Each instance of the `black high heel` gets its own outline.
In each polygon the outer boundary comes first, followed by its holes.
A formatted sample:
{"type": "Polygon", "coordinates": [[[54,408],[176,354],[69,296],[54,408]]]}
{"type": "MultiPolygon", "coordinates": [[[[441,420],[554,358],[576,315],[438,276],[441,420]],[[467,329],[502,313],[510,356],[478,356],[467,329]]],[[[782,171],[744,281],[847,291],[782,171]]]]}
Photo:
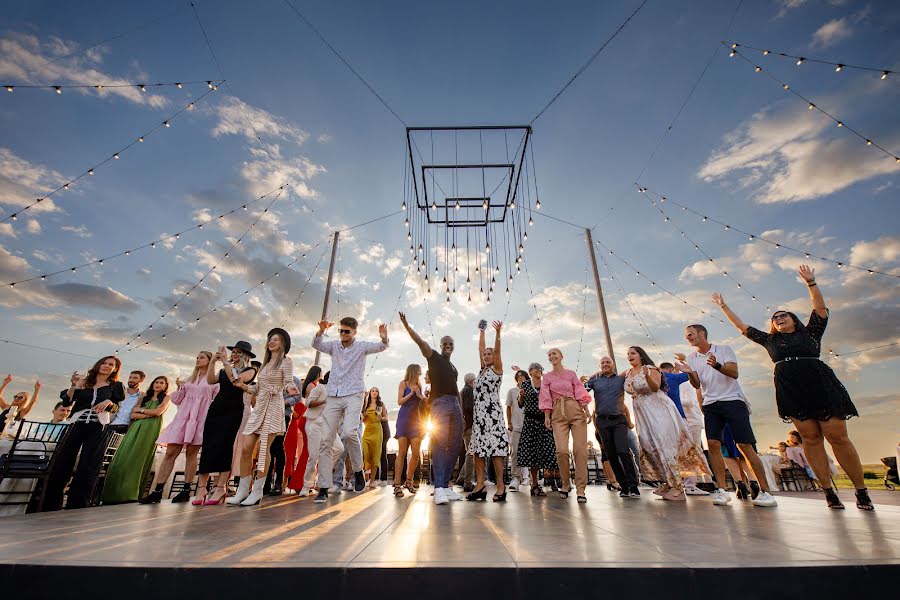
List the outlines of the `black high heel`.
{"type": "Polygon", "coordinates": [[[867,488],[856,489],[856,496],[857,500],[856,504],[858,509],[862,510],[871,511],[875,509],[869,496],[867,488]]]}
{"type": "Polygon", "coordinates": [[[846,509],[844,505],[841,501],[833,488],[826,488],[823,490],[826,497],[827,504],[828,508],[841,510],[846,509]]]}
{"type": "Polygon", "coordinates": [[[506,501],[507,493],[505,490],[503,494],[496,494],[492,497],[493,502],[504,502],[506,501]]]}
{"type": "Polygon", "coordinates": [[[737,491],[736,494],[738,499],[743,500],[749,499],[750,492],[742,480],[736,484],[737,491]]]}
{"type": "Polygon", "coordinates": [[[474,491],[466,496],[466,501],[486,501],[487,495],[486,487],[478,491],[474,491]]]}

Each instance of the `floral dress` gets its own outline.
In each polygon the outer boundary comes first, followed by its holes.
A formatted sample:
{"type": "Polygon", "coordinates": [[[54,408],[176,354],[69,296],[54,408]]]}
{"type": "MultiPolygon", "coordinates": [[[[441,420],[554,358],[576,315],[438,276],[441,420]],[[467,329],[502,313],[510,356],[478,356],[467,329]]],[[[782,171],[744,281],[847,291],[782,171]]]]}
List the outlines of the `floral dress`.
{"type": "Polygon", "coordinates": [[[539,407],[539,392],[535,388],[530,380],[519,383],[524,395],[524,420],[518,450],[518,464],[523,467],[539,469],[558,469],[555,443],[552,430],[544,426],[545,416],[539,407]]]}
{"type": "Polygon", "coordinates": [[[481,457],[504,456],[508,455],[509,441],[508,432],[504,417],[499,392],[503,376],[497,374],[491,366],[484,368],[476,380],[474,387],[474,397],[473,426],[471,436],[472,455],[481,457]]]}
{"type": "Polygon", "coordinates": [[[640,456],[640,467],[643,480],[663,482],[673,489],[680,490],[684,488],[683,477],[709,475],[710,471],[702,450],[695,445],[688,427],[667,394],[663,390],[651,391],[644,374],[640,372],[635,375],[626,377],[624,390],[634,397],[633,404],[641,451],[640,456]]]}
{"type": "Polygon", "coordinates": [[[260,443],[257,464],[257,470],[264,471],[268,447],[268,436],[275,434],[284,434],[286,429],[284,417],[284,401],[282,392],[286,384],[293,381],[293,367],[291,359],[285,355],[277,366],[272,360],[262,367],[258,375],[257,382],[251,385],[251,391],[258,390],[256,404],[243,430],[243,435],[260,434],[260,443]]]}

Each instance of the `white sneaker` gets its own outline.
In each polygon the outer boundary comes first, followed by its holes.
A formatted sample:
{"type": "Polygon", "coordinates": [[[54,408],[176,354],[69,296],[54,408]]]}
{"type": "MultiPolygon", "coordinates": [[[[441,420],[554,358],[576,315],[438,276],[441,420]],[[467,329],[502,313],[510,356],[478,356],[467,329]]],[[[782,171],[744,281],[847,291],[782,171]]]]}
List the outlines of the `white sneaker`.
{"type": "Polygon", "coordinates": [[[333,485],[328,491],[333,494],[339,494],[343,491],[342,487],[337,485],[333,485]]]}
{"type": "Polygon", "coordinates": [[[443,505],[449,503],[449,499],[446,494],[444,488],[436,488],[434,491],[434,503],[437,505],[443,505]]]}
{"type": "Polygon", "coordinates": [[[348,480],[345,480],[343,484],[343,489],[348,491],[352,491],[354,489],[353,484],[353,483],[348,480]]]}
{"type": "Polygon", "coordinates": [[[443,488],[444,493],[448,500],[453,501],[460,501],[464,498],[456,492],[451,488],[443,488]]]}
{"type": "Polygon", "coordinates": [[[691,496],[710,496],[709,492],[695,486],[685,487],[685,494],[691,496]]]}
{"type": "Polygon", "coordinates": [[[309,496],[312,492],[312,490],[305,486],[298,492],[297,491],[298,496],[303,497],[309,496]]]}
{"type": "Polygon", "coordinates": [[[519,483],[518,478],[512,478],[509,485],[509,490],[513,492],[517,492],[519,488],[519,483]]]}
{"type": "Polygon", "coordinates": [[[377,484],[378,487],[386,487],[388,484],[389,483],[385,480],[379,480],[377,484]]]}
{"type": "Polygon", "coordinates": [[[712,494],[713,498],[713,505],[726,505],[730,503],[731,499],[730,494],[722,488],[719,488],[712,494]]]}
{"type": "Polygon", "coordinates": [[[762,491],[752,502],[755,506],[766,507],[773,507],[777,506],[777,501],[773,495],[766,491],[762,491]]]}

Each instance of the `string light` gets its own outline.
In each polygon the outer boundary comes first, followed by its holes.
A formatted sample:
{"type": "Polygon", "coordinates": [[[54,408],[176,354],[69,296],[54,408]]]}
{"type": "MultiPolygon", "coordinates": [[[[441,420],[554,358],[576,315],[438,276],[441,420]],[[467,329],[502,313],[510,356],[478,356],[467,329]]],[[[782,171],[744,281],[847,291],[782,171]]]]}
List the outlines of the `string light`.
{"type": "Polygon", "coordinates": [[[647,188],[636,184],[642,190],[670,203],[701,218],[702,222],[712,222],[724,227],[728,226],[729,230],[749,237],[750,240],[756,239],[780,249],[784,249],[802,255],[807,259],[812,258],[837,265],[889,277],[900,278],[900,274],[892,274],[876,268],[860,266],[837,260],[832,258],[814,254],[810,252],[785,245],[739,228],[735,226],[705,215],[688,206],[684,205],[647,188]]]}
{"type": "Polygon", "coordinates": [[[826,65],[833,66],[835,72],[840,72],[845,68],[869,71],[881,74],[881,79],[885,79],[893,71],[882,68],[878,68],[855,65],[842,62],[836,62],[819,59],[804,57],[781,52],[775,52],[768,50],[734,42],[722,41],[723,44],[731,48],[732,55],[738,53],[737,48],[742,48],[761,52],[764,57],[773,54],[778,57],[794,60],[798,66],[806,62],[809,62],[826,65]]]}
{"type": "MultiPolygon", "coordinates": [[[[136,143],[143,142],[146,136],[153,134],[164,126],[164,123],[168,123],[188,109],[186,105],[168,118],[165,122],[160,124],[146,132],[138,138],[136,142],[132,142],[121,148],[112,154],[107,155],[107,158],[94,166],[89,168],[80,175],[64,183],[42,197],[16,211],[18,215],[29,210],[44,200],[53,196],[61,191],[69,189],[69,186],[86,176],[93,176],[94,170],[114,160],[114,156],[121,154],[133,147],[136,143]]],[[[194,100],[194,103],[206,97],[213,90],[209,90],[194,100]]],[[[12,215],[8,215],[0,220],[0,224],[11,219],[12,215]]]]}
{"type": "MultiPolygon", "coordinates": [[[[874,142],[871,138],[848,126],[844,122],[833,115],[823,110],[809,99],[794,90],[786,83],[780,80],[754,63],[740,52],[735,51],[737,55],[750,65],[758,72],[764,73],[769,79],[780,84],[787,91],[807,103],[809,110],[816,110],[829,118],[837,124],[839,128],[843,128],[849,131],[864,141],[868,146],[872,146],[878,149],[885,154],[891,157],[900,165],[900,156],[888,150],[879,144],[874,142]],[[867,142],[872,141],[871,145],[867,142]]],[[[883,79],[887,76],[888,71],[884,71],[883,79]]]]}
{"type": "MultiPolygon", "coordinates": [[[[663,196],[659,196],[660,202],[650,201],[651,206],[653,207],[664,217],[664,221],[670,223],[681,235],[686,240],[698,251],[726,277],[736,284],[737,288],[741,289],[754,301],[758,298],[743,286],[743,284],[736,279],[727,271],[707,252],[700,247],[698,243],[688,236],[688,234],[677,225],[662,208],[660,204],[665,202],[667,198],[663,196]]],[[[637,186],[638,192],[643,193],[647,192],[644,188],[637,186]]],[[[727,224],[724,227],[726,231],[732,228],[727,224]]],[[[769,311],[772,309],[767,305],[764,310],[769,311]]]]}
{"type": "Polygon", "coordinates": [[[283,184],[277,191],[274,197],[268,204],[256,217],[249,226],[228,248],[224,255],[220,258],[182,295],[158,318],[122,346],[116,349],[116,353],[129,346],[136,340],[141,337],[155,325],[163,319],[178,306],[178,304],[203,283],[230,254],[241,242],[243,238],[249,234],[273,205],[282,195],[285,185],[283,184]]]}
{"type": "Polygon", "coordinates": [[[106,83],[86,84],[62,84],[40,85],[16,84],[4,84],[8,92],[12,92],[16,90],[29,89],[33,90],[50,89],[54,90],[57,94],[61,94],[64,89],[94,89],[101,91],[105,88],[134,88],[138,89],[142,92],[146,92],[148,87],[176,87],[181,90],[184,85],[188,85],[206,83],[211,90],[224,80],[214,81],[208,81],[170,82],[146,83],[122,83],[110,84],[106,83]]]}

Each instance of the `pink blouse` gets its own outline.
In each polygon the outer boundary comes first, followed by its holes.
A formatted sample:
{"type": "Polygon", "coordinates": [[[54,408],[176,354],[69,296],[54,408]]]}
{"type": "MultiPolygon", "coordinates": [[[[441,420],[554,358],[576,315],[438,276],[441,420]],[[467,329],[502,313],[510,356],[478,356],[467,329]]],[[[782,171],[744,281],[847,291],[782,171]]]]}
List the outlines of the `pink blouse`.
{"type": "Polygon", "coordinates": [[[567,369],[561,372],[550,371],[544,373],[539,394],[539,408],[543,411],[551,411],[556,398],[565,397],[574,398],[583,406],[591,403],[591,396],[574,371],[567,369]]]}

